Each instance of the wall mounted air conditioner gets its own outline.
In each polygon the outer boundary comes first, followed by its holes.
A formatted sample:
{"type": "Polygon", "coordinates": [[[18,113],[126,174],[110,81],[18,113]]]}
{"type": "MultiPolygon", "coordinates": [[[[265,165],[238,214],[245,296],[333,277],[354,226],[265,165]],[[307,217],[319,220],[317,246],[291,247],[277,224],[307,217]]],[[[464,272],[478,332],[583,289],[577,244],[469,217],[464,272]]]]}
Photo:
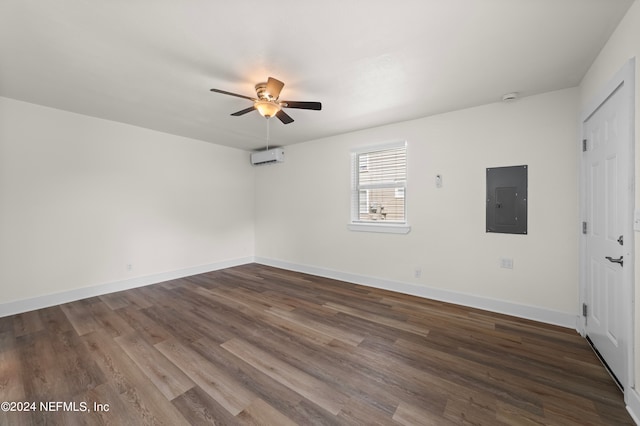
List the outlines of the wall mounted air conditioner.
{"type": "Polygon", "coordinates": [[[251,165],[260,165],[278,163],[284,162],[284,148],[274,148],[266,150],[254,152],[251,155],[251,165]]]}

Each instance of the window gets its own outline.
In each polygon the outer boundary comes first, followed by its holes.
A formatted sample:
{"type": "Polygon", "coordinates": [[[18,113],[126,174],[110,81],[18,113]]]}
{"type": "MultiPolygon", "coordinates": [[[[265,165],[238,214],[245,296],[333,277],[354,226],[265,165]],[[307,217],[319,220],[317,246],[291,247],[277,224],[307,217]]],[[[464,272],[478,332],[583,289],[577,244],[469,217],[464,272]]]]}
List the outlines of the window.
{"type": "Polygon", "coordinates": [[[403,142],[352,152],[352,217],[349,229],[361,231],[408,233],[410,229],[407,225],[406,204],[407,168],[406,142],[403,142]]]}

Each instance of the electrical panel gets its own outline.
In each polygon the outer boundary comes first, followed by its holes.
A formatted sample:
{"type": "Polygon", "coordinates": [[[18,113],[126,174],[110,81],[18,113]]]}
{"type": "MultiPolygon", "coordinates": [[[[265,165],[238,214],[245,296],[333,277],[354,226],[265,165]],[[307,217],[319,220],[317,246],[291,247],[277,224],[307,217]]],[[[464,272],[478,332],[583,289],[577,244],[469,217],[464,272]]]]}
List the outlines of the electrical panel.
{"type": "Polygon", "coordinates": [[[519,166],[487,168],[486,173],[486,232],[494,233],[527,234],[527,165],[519,166]]]}

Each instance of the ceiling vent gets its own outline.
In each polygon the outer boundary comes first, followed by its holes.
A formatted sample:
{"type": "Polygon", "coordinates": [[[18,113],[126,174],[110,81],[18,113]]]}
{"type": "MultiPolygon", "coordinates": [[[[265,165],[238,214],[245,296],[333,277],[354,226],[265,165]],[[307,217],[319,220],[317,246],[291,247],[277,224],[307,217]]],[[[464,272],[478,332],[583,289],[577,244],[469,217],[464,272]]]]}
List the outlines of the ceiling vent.
{"type": "Polygon", "coordinates": [[[284,148],[274,148],[271,149],[254,152],[251,155],[251,165],[263,165],[267,164],[280,163],[284,162],[284,148]]]}

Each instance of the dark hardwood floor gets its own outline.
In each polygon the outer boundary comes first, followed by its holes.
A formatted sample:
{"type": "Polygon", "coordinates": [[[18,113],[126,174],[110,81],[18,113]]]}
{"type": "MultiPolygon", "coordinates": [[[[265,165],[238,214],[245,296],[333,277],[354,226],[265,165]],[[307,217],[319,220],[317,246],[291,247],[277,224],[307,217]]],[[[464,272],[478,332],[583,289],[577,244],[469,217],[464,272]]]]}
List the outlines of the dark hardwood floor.
{"type": "Polygon", "coordinates": [[[313,425],[317,424],[490,425],[619,425],[634,424],[625,409],[622,395],[586,343],[575,331],[473,309],[252,264],[88,299],[0,319],[0,401],[14,401],[13,408],[32,409],[20,412],[0,411],[0,425],[163,425],[202,424],[313,425]]]}

